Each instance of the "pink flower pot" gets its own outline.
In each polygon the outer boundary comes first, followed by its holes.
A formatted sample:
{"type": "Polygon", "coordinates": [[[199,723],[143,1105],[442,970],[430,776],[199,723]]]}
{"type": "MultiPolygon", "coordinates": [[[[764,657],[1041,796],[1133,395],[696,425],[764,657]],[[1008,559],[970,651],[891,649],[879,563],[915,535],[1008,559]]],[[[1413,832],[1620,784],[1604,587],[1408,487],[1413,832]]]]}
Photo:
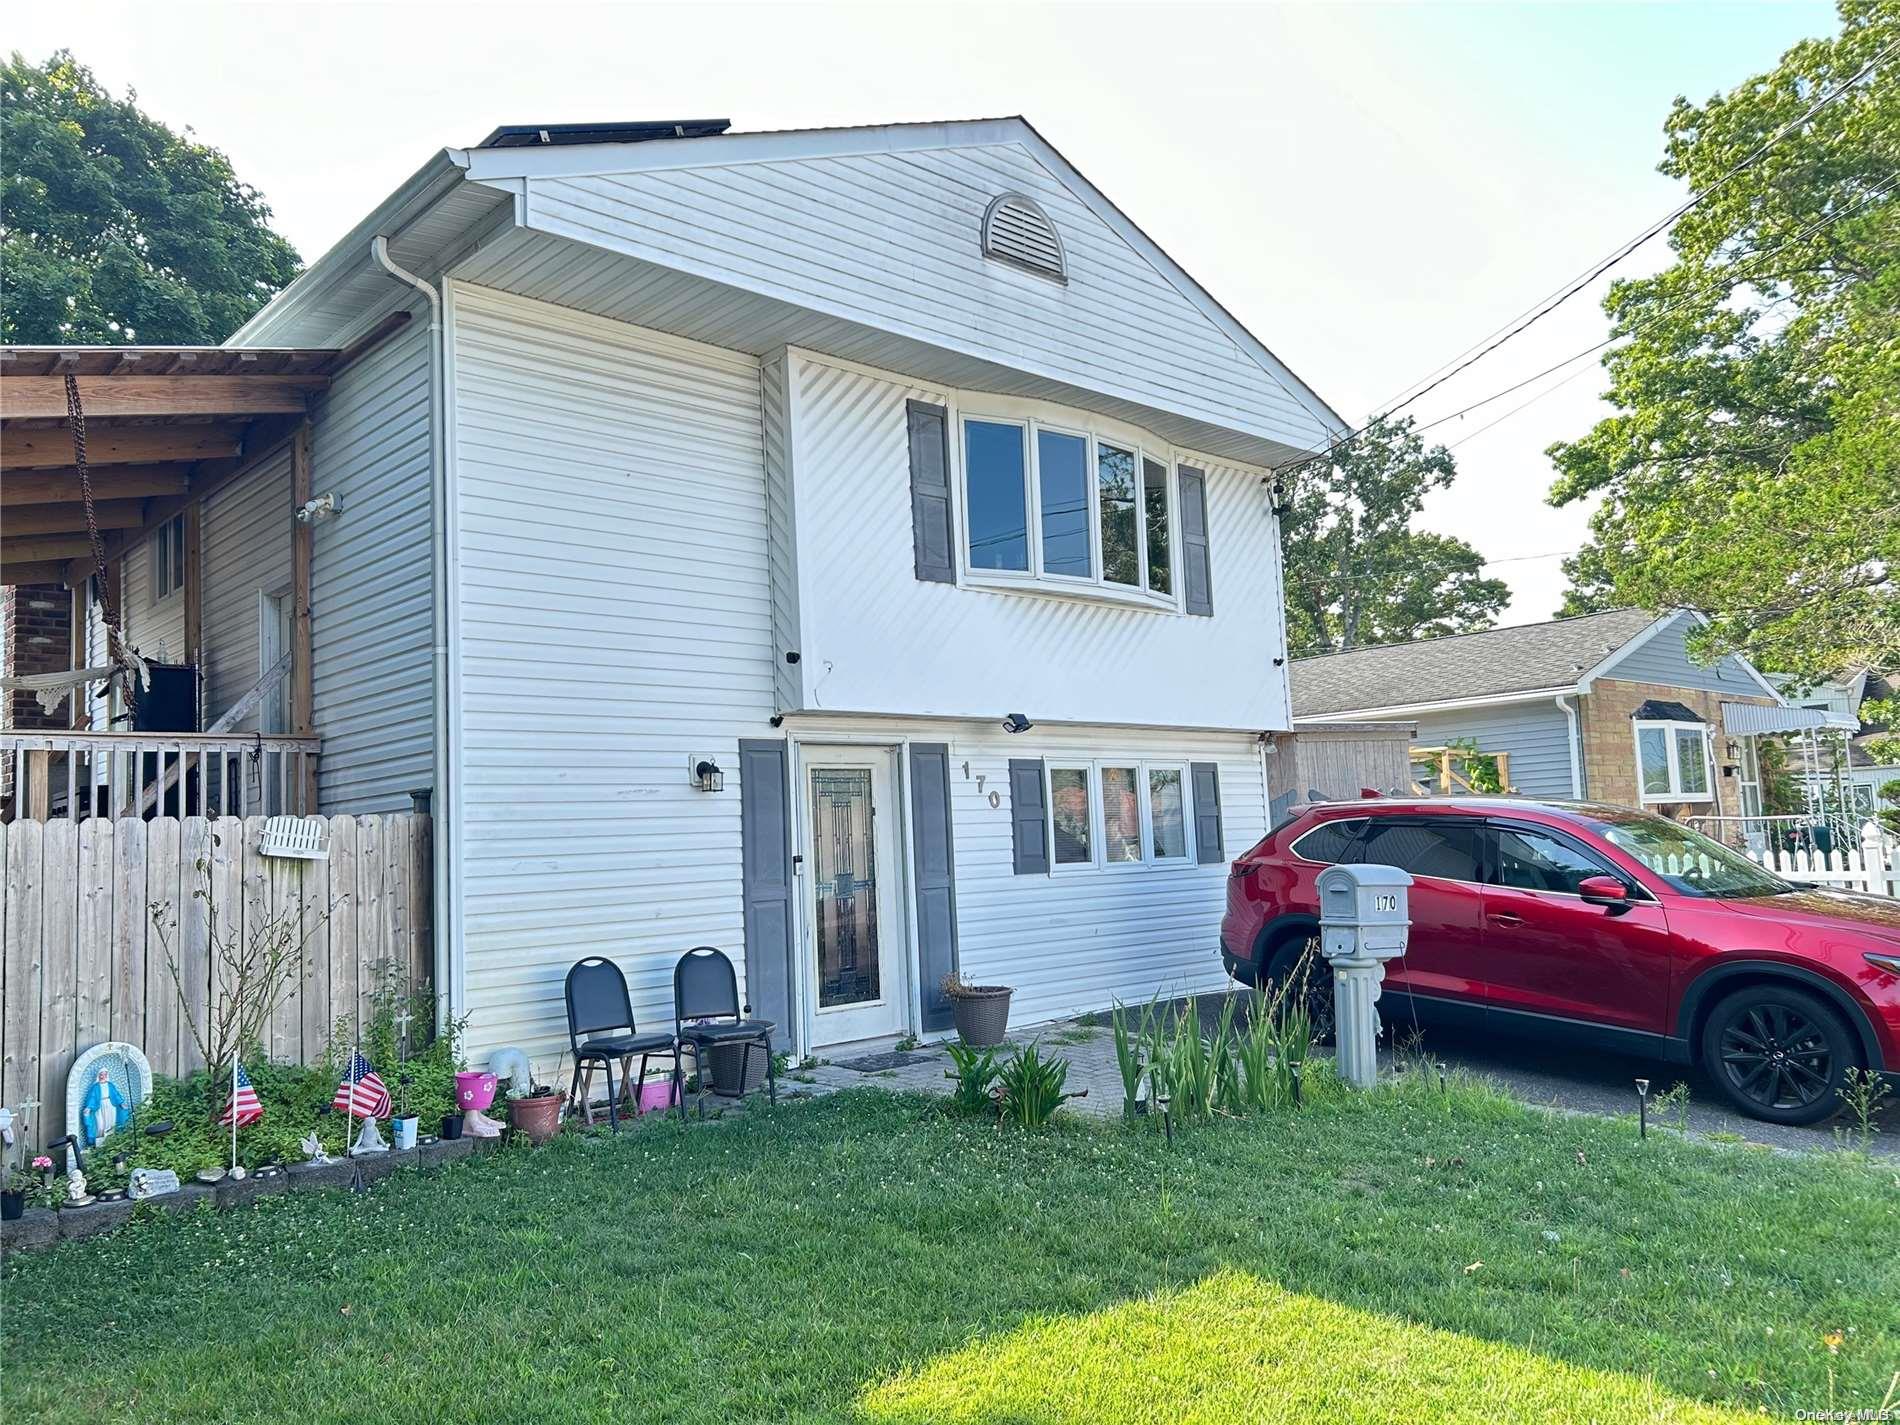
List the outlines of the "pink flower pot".
{"type": "Polygon", "coordinates": [[[457,1106],[465,1111],[481,1111],[491,1107],[498,1087],[496,1074],[484,1072],[466,1071],[455,1074],[455,1089],[457,1106]]]}
{"type": "Polygon", "coordinates": [[[677,1100],[672,1079],[645,1080],[640,1086],[637,1103],[638,1111],[643,1114],[656,1110],[663,1110],[675,1106],[677,1100]]]}

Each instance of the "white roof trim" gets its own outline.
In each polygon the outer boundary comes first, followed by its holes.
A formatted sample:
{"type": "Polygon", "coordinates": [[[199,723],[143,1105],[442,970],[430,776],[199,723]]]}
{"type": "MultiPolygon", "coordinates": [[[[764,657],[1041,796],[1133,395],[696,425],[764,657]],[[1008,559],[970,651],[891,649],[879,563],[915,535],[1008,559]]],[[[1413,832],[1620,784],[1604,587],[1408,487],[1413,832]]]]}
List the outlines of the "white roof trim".
{"type": "Polygon", "coordinates": [[[1581,690],[1575,684],[1565,686],[1526,690],[1472,697],[1302,714],[1297,714],[1294,719],[1296,727],[1303,721],[1320,719],[1356,722],[1394,717],[1405,718],[1436,712],[1527,703],[1544,703],[1555,697],[1575,694],[1581,690]]]}

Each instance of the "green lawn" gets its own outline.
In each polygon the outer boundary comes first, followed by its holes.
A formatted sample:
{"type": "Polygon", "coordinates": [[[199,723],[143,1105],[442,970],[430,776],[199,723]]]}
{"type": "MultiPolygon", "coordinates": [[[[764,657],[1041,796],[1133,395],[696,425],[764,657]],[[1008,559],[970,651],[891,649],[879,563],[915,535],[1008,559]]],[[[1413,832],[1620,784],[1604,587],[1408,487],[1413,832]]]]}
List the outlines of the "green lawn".
{"type": "Polygon", "coordinates": [[[1100,1421],[1699,1421],[1900,1403],[1900,1176],[1845,1155],[1799,1159],[1636,1136],[1629,1125],[1532,1113],[1474,1089],[1415,1085],[1181,1134],[1171,1150],[1154,1135],[1075,1121],[1032,1135],[949,1118],[941,1103],[864,1091],[701,1127],[651,1123],[616,1139],[583,1136],[380,1184],[366,1196],[290,1196],[238,1214],[169,1218],[8,1264],[0,1416],[8,1421],[705,1421],[825,1420],[1047,1425],[1100,1421]]]}

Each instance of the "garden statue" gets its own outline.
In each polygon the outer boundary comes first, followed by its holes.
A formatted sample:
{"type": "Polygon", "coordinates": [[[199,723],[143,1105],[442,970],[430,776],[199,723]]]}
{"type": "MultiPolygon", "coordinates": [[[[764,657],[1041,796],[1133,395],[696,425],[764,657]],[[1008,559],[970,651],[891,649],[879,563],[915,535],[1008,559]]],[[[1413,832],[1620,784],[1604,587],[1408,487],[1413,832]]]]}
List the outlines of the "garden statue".
{"type": "Polygon", "coordinates": [[[129,1106],[122,1091],[111,1082],[111,1070],[105,1063],[98,1066],[93,1084],[87,1088],[82,1102],[81,1123],[84,1140],[88,1146],[96,1146],[113,1133],[128,1116],[129,1106]]]}
{"type": "Polygon", "coordinates": [[[328,1164],[331,1160],[321,1142],[318,1132],[314,1129],[300,1141],[300,1147],[310,1163],[317,1165],[328,1164]]]}
{"type": "Polygon", "coordinates": [[[370,1116],[363,1119],[362,1126],[356,1141],[348,1150],[350,1157],[384,1153],[389,1151],[387,1143],[382,1139],[376,1117],[370,1116]]]}
{"type": "Polygon", "coordinates": [[[513,1047],[503,1047],[491,1053],[489,1070],[498,1079],[508,1080],[508,1096],[516,1098],[527,1097],[533,1092],[534,1084],[531,1064],[528,1056],[523,1050],[513,1047]]]}
{"type": "Polygon", "coordinates": [[[133,1123],[140,1105],[150,1097],[153,1077],[148,1059],[136,1045],[113,1040],[89,1047],[77,1057],[67,1079],[66,1133],[76,1136],[86,1148],[97,1147],[108,1135],[133,1123]]]}

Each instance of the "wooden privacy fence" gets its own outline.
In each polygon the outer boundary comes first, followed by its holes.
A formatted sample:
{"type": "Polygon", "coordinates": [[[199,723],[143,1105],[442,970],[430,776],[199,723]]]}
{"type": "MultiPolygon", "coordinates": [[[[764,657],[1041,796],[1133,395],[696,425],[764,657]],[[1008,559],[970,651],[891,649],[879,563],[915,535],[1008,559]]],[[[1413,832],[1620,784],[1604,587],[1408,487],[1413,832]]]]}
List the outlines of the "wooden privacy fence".
{"type": "Polygon", "coordinates": [[[0,1021],[0,1102],[41,1101],[30,1132],[38,1143],[64,1133],[66,1076],[78,1051],[110,1038],[140,1045],[156,1073],[179,1076],[204,1066],[168,965],[168,951],[201,1028],[213,999],[219,944],[253,944],[294,917],[301,950],[296,975],[272,1020],[263,1051],[276,1062],[314,1061],[324,1054],[336,1018],[367,1013],[371,994],[386,980],[425,985],[432,960],[430,823],[426,815],[314,818],[327,826],[329,858],[303,861],[260,854],[263,817],[24,820],[0,827],[5,874],[0,893],[0,946],[4,947],[0,1021]]]}

